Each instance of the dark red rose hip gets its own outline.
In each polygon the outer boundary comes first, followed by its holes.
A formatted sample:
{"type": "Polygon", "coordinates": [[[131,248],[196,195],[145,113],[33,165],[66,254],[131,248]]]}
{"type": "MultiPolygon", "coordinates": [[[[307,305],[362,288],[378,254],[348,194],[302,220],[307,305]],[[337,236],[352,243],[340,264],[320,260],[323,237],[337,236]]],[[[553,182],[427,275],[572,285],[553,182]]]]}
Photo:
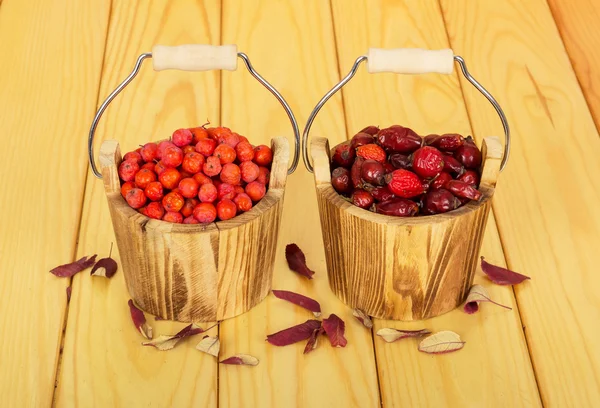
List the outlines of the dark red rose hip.
{"type": "Polygon", "coordinates": [[[361,176],[364,181],[371,184],[376,185],[384,185],[384,168],[382,164],[376,161],[372,160],[365,160],[361,168],[361,176]]]}
{"type": "Polygon", "coordinates": [[[361,157],[357,157],[353,165],[352,166],[350,173],[351,180],[353,188],[358,188],[362,185],[361,172],[362,166],[365,160],[361,157]]]}
{"type": "Polygon", "coordinates": [[[454,157],[460,162],[468,169],[477,169],[481,166],[482,157],[481,153],[479,149],[475,144],[472,138],[470,136],[465,139],[464,144],[457,149],[454,153],[454,157]]]}
{"type": "Polygon", "coordinates": [[[432,178],[438,175],[444,168],[444,162],[442,153],[436,148],[429,146],[425,146],[420,148],[413,153],[413,159],[412,168],[415,173],[421,177],[426,178],[432,178]]]}
{"type": "Polygon", "coordinates": [[[452,180],[452,176],[448,173],[444,171],[444,172],[440,173],[431,183],[430,186],[432,190],[437,190],[445,187],[446,183],[452,180]]]}
{"type": "Polygon", "coordinates": [[[336,147],[332,158],[332,162],[338,166],[349,168],[351,167],[353,162],[356,155],[355,149],[351,148],[350,144],[346,143],[347,144],[341,144],[336,147]]]}
{"type": "Polygon", "coordinates": [[[465,170],[464,166],[457,159],[452,156],[448,155],[443,155],[444,165],[444,171],[457,175],[461,175],[465,170]]]}
{"type": "Polygon", "coordinates": [[[417,203],[411,200],[403,198],[394,198],[387,201],[376,204],[376,212],[385,215],[404,217],[408,217],[417,215],[419,211],[419,207],[417,203]]]}
{"type": "Polygon", "coordinates": [[[482,197],[482,193],[476,189],[471,185],[465,182],[457,180],[451,180],[446,184],[446,188],[450,191],[455,195],[459,197],[466,198],[478,201],[482,197]]]}
{"type": "Polygon", "coordinates": [[[438,190],[430,191],[422,198],[422,212],[425,214],[430,215],[448,212],[458,208],[461,204],[459,200],[449,191],[445,189],[440,189],[438,190]]]}
{"type": "Polygon", "coordinates": [[[462,181],[473,186],[477,187],[479,183],[479,176],[477,172],[473,170],[467,170],[461,175],[457,178],[457,180],[462,181]]]}
{"type": "Polygon", "coordinates": [[[355,149],[361,146],[374,143],[375,142],[375,138],[371,135],[367,133],[361,133],[359,132],[352,138],[350,144],[352,149],[355,149]]]}
{"type": "Polygon", "coordinates": [[[395,197],[393,193],[391,192],[387,186],[380,187],[376,187],[368,186],[370,187],[365,187],[365,191],[366,190],[372,195],[374,199],[380,202],[386,201],[391,199],[395,197]]]}
{"type": "Polygon", "coordinates": [[[457,134],[445,134],[441,135],[430,135],[425,138],[425,143],[436,148],[440,150],[447,151],[454,151],[464,144],[464,139],[461,135],[457,134]]]}
{"type": "Polygon", "coordinates": [[[411,153],[421,147],[423,142],[422,138],[409,128],[396,125],[387,128],[381,129],[377,135],[379,144],[387,151],[399,153],[411,153]]]}
{"type": "Polygon", "coordinates": [[[379,131],[380,130],[378,126],[367,126],[367,127],[363,129],[358,133],[366,133],[370,135],[376,135],[379,131]]]}
{"type": "Polygon", "coordinates": [[[412,166],[412,159],[409,155],[399,154],[401,153],[397,153],[390,155],[389,162],[397,169],[410,169],[412,166]]]}
{"type": "Polygon", "coordinates": [[[339,193],[346,193],[351,192],[352,188],[350,180],[350,173],[348,169],[342,167],[338,167],[332,172],[331,183],[335,190],[339,193]]]}
{"type": "Polygon", "coordinates": [[[359,207],[364,209],[368,209],[372,205],[374,201],[372,195],[366,191],[361,189],[356,189],[352,194],[351,199],[353,204],[359,207]]]}

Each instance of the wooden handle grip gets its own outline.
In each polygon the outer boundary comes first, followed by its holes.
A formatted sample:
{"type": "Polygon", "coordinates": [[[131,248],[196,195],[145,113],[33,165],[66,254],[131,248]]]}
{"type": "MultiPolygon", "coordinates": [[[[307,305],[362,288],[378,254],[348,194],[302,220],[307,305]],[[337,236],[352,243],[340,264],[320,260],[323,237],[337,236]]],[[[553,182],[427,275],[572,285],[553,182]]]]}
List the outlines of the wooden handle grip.
{"type": "Polygon", "coordinates": [[[237,69],[237,45],[225,45],[219,46],[196,44],[188,44],[190,45],[170,46],[157,45],[152,48],[152,55],[153,67],[155,71],[159,71],[167,69],[174,69],[188,71],[204,71],[216,69],[233,71],[237,69]]]}
{"type": "Polygon", "coordinates": [[[367,68],[369,73],[389,72],[403,74],[415,74],[432,73],[451,74],[453,71],[453,53],[452,49],[431,50],[412,48],[382,49],[377,48],[370,48],[367,57],[368,57],[367,68]]]}

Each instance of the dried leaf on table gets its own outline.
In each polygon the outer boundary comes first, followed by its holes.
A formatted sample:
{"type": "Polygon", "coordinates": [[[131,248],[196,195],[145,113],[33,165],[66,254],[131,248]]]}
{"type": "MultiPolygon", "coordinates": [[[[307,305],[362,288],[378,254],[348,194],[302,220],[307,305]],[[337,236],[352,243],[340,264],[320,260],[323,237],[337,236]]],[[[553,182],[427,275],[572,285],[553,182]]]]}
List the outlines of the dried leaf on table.
{"type": "Polygon", "coordinates": [[[281,290],[272,290],[273,294],[280,299],[285,300],[302,307],[312,312],[318,318],[321,314],[321,308],[319,302],[313,299],[297,293],[289,291],[281,290]]]}
{"type": "Polygon", "coordinates": [[[220,362],[221,364],[238,365],[246,365],[255,366],[259,364],[259,360],[255,357],[245,354],[238,354],[221,361],[220,362]]]}
{"type": "Polygon", "coordinates": [[[365,326],[365,327],[370,329],[373,328],[373,323],[370,317],[363,312],[362,310],[358,309],[353,309],[353,316],[365,326]]]}
{"type": "Polygon", "coordinates": [[[347,345],[347,341],[345,337],[344,338],[345,325],[344,321],[334,314],[331,314],[328,318],[323,320],[323,327],[333,347],[344,347],[347,345]]]}
{"type": "Polygon", "coordinates": [[[58,266],[49,271],[49,272],[58,277],[71,277],[80,272],[94,265],[97,255],[94,255],[90,257],[85,256],[74,262],[58,266]]]}
{"type": "Polygon", "coordinates": [[[311,279],[315,272],[307,267],[306,262],[305,256],[301,249],[295,244],[287,244],[285,251],[286,259],[288,263],[290,269],[310,279],[311,279]]]}
{"type": "Polygon", "coordinates": [[[465,343],[458,334],[451,331],[440,331],[422,340],[418,347],[419,351],[431,354],[443,354],[452,352],[463,348],[465,343]]]}
{"type": "Polygon", "coordinates": [[[305,347],[303,354],[307,354],[317,348],[319,336],[323,334],[325,330],[321,327],[319,328],[314,330],[310,337],[309,338],[305,347]]]}
{"type": "Polygon", "coordinates": [[[491,281],[497,284],[502,285],[513,285],[518,284],[524,281],[524,280],[531,279],[530,277],[520,274],[499,266],[493,265],[485,261],[483,255],[481,258],[481,266],[482,270],[488,277],[491,281]]]}
{"type": "Polygon", "coordinates": [[[317,320],[308,320],[301,324],[288,328],[267,336],[267,341],[271,344],[277,346],[285,346],[308,339],[313,333],[313,331],[321,327],[321,321],[317,320]]]}
{"type": "Polygon", "coordinates": [[[390,343],[406,338],[410,338],[421,337],[427,335],[431,333],[428,329],[412,330],[402,330],[390,328],[383,328],[378,330],[376,334],[381,337],[386,342],[390,343]]]}
{"type": "Polygon", "coordinates": [[[153,335],[151,326],[147,325],[145,315],[140,309],[135,306],[134,302],[131,299],[127,302],[130,308],[130,312],[132,320],[137,330],[147,339],[152,339],[153,335]]]}
{"type": "Polygon", "coordinates": [[[206,336],[197,344],[196,349],[205,353],[218,357],[219,352],[220,348],[220,339],[216,336],[206,336]]]}
{"type": "Polygon", "coordinates": [[[466,313],[471,314],[476,313],[479,309],[479,302],[489,302],[512,311],[512,308],[498,303],[492,300],[489,296],[486,290],[483,286],[479,285],[473,285],[470,290],[466,300],[463,308],[466,313]]]}
{"type": "Polygon", "coordinates": [[[102,276],[110,279],[116,273],[118,266],[116,261],[111,258],[113,246],[111,242],[111,246],[109,256],[105,258],[98,260],[92,269],[91,275],[96,276],[102,276]]]}
{"type": "Polygon", "coordinates": [[[184,338],[193,336],[204,332],[210,329],[203,329],[195,324],[192,323],[181,330],[181,331],[174,335],[162,335],[151,341],[142,343],[145,346],[151,346],[156,348],[159,350],[164,351],[172,349],[184,338]]]}

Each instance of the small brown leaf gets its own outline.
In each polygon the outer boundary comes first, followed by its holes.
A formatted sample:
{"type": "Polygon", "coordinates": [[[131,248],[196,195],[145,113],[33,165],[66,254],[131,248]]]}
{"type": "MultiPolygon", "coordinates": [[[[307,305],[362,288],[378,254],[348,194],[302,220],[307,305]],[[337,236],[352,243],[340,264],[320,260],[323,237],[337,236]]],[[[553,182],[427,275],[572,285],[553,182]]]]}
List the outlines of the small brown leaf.
{"type": "Polygon", "coordinates": [[[518,284],[526,280],[531,278],[527,276],[514,272],[502,267],[490,264],[484,260],[483,255],[481,258],[481,266],[482,270],[488,277],[491,281],[497,284],[502,285],[513,285],[518,284]]]}
{"type": "Polygon", "coordinates": [[[72,290],[72,286],[68,286],[66,289],[67,299],[67,301],[70,301],[72,290]]]}
{"type": "Polygon", "coordinates": [[[58,266],[49,271],[49,272],[58,277],[71,277],[80,272],[94,265],[97,255],[94,255],[90,257],[85,256],[76,261],[71,263],[58,266]]]}
{"type": "Polygon", "coordinates": [[[277,298],[288,301],[304,308],[312,312],[316,317],[320,317],[321,313],[321,308],[319,303],[315,300],[300,294],[294,292],[282,290],[272,290],[273,293],[277,298]]]}
{"type": "Polygon", "coordinates": [[[307,354],[317,348],[319,336],[324,333],[324,329],[321,327],[319,328],[314,330],[310,337],[309,338],[305,347],[303,354],[307,354]]]}
{"type": "Polygon", "coordinates": [[[96,276],[100,276],[108,278],[112,278],[116,272],[118,267],[117,263],[113,258],[107,257],[109,258],[103,258],[98,261],[94,266],[91,271],[91,275],[96,276]]]}
{"type": "Polygon", "coordinates": [[[151,346],[163,351],[169,350],[173,348],[184,338],[199,334],[215,326],[213,326],[205,330],[193,323],[184,328],[174,335],[162,335],[151,341],[142,343],[145,346],[151,346]]]}
{"type": "Polygon", "coordinates": [[[317,320],[307,320],[306,322],[289,328],[267,336],[267,341],[271,344],[277,346],[285,346],[308,339],[312,335],[313,331],[321,327],[321,321],[317,320]]]}
{"type": "Polygon", "coordinates": [[[102,276],[110,279],[116,273],[118,266],[115,260],[111,258],[113,246],[112,242],[108,258],[103,258],[96,262],[96,263],[92,269],[91,274],[93,276],[102,276]]]}
{"type": "Polygon", "coordinates": [[[147,339],[152,339],[153,335],[152,331],[152,327],[148,326],[146,323],[146,319],[144,313],[140,309],[136,307],[132,299],[127,302],[130,308],[130,312],[132,320],[137,330],[147,339]]]}
{"type": "Polygon", "coordinates": [[[255,366],[259,364],[259,360],[251,355],[243,354],[237,354],[224,360],[220,361],[221,364],[238,365],[246,365],[255,366]]]}
{"type": "Polygon", "coordinates": [[[388,343],[391,343],[405,338],[414,337],[421,337],[427,335],[431,333],[428,329],[414,330],[401,330],[390,328],[383,328],[379,330],[375,333],[388,343]]]}
{"type": "Polygon", "coordinates": [[[205,353],[218,357],[219,352],[220,348],[220,342],[218,337],[214,336],[206,336],[197,344],[196,349],[197,349],[205,353]]]}
{"type": "Polygon", "coordinates": [[[465,343],[458,334],[451,331],[440,331],[422,340],[418,347],[419,351],[431,354],[443,354],[452,352],[463,348],[465,343]]]}
{"type": "Polygon", "coordinates": [[[489,302],[512,311],[512,308],[498,303],[490,299],[489,295],[484,287],[480,285],[473,285],[470,290],[466,300],[464,304],[464,311],[469,314],[473,314],[479,310],[479,302],[489,302]]]}
{"type": "Polygon", "coordinates": [[[323,320],[322,324],[325,331],[333,347],[344,347],[347,345],[347,341],[344,336],[345,326],[344,321],[334,314],[331,314],[328,318],[323,320]]]}
{"type": "Polygon", "coordinates": [[[373,328],[373,323],[370,317],[363,312],[362,310],[358,309],[353,309],[353,316],[365,326],[365,327],[370,329],[373,328]]]}
{"type": "Polygon", "coordinates": [[[308,278],[308,279],[312,279],[314,272],[307,267],[304,253],[302,251],[296,244],[288,244],[285,251],[286,259],[288,263],[290,269],[308,278]]]}
{"type": "Polygon", "coordinates": [[[157,321],[163,321],[168,319],[165,319],[159,316],[154,316],[154,320],[157,321]]]}

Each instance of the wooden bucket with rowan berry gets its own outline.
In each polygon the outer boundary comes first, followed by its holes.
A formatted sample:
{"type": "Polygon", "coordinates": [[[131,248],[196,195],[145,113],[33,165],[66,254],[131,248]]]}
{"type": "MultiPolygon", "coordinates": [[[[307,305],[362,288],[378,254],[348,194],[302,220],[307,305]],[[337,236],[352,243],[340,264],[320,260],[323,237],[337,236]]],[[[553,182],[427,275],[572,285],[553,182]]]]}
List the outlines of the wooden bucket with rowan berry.
{"type": "Polygon", "coordinates": [[[303,136],[303,158],[308,170],[314,172],[330,287],[344,303],[377,318],[399,320],[421,320],[448,312],[463,303],[472,284],[498,175],[506,163],[510,146],[509,128],[503,112],[493,97],[470,75],[462,58],[453,54],[452,50],[397,49],[387,50],[371,48],[368,55],[358,58],[348,75],[322,98],[309,117],[303,136]],[[494,106],[503,123],[506,139],[504,148],[497,137],[485,137],[479,150],[472,138],[454,134],[420,136],[411,129],[398,125],[382,128],[369,126],[359,132],[350,140],[331,149],[326,138],[315,138],[310,145],[314,168],[308,160],[308,134],[316,115],[327,100],[354,76],[360,64],[367,60],[369,73],[390,72],[409,74],[434,73],[452,74],[455,60],[459,64],[464,75],[494,106]]]}
{"type": "Polygon", "coordinates": [[[299,129],[293,113],[281,95],[255,71],[246,55],[238,52],[236,46],[183,45],[174,47],[155,46],[152,52],[140,55],[132,72],[109,96],[100,108],[92,124],[88,143],[90,162],[94,174],[103,180],[127,288],[134,302],[145,311],[165,319],[187,322],[219,321],[244,313],[263,300],[270,290],[286,180],[297,166],[300,147],[299,129]],[[295,133],[295,154],[289,168],[289,144],[285,138],[274,138],[269,146],[252,146],[246,138],[224,127],[177,129],[169,140],[146,144],[122,157],[118,142],[111,139],[102,143],[99,156],[100,174],[93,159],[93,138],[98,121],[109,103],[137,74],[143,61],[152,57],[154,70],[172,69],[199,71],[215,69],[236,70],[238,57],[243,60],[250,73],[278,99],[288,114],[295,133]]]}

